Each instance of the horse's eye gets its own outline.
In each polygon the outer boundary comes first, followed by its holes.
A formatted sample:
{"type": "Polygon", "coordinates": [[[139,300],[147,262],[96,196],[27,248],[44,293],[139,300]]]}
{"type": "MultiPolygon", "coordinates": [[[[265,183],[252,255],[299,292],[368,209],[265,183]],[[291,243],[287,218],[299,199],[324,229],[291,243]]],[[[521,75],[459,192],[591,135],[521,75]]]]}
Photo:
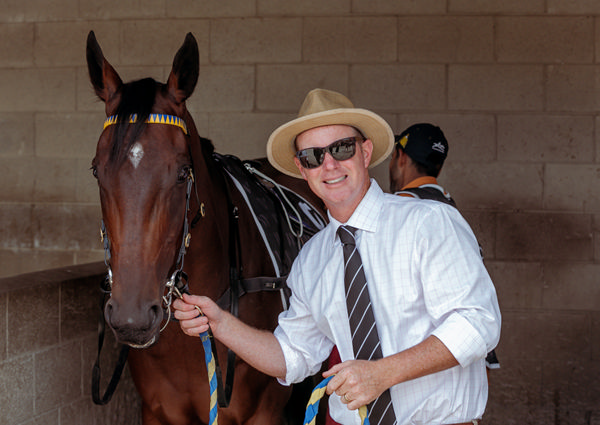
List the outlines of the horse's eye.
{"type": "Polygon", "coordinates": [[[190,176],[191,174],[191,167],[188,165],[186,165],[180,168],[178,175],[178,182],[181,183],[185,182],[190,176]]]}
{"type": "Polygon", "coordinates": [[[97,168],[96,166],[92,166],[91,168],[92,174],[97,180],[98,177],[98,173],[97,168]]]}

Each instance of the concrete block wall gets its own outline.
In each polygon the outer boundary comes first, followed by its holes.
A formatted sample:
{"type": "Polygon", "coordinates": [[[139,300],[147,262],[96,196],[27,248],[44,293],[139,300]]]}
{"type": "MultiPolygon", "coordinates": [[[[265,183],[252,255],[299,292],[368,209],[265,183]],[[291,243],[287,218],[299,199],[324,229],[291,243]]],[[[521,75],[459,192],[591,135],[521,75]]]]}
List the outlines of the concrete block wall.
{"type": "MultiPolygon", "coordinates": [[[[104,263],[91,263],[86,265],[66,267],[0,279],[0,425],[79,425],[132,424],[140,423],[140,400],[134,388],[127,367],[111,400],[106,406],[94,406],[91,397],[91,374],[98,348],[99,283],[105,272],[104,263]]],[[[100,390],[103,395],[118,358],[119,346],[115,342],[111,332],[107,331],[101,357],[102,382],[100,390]]]]}
{"type": "MultiPolygon", "coordinates": [[[[125,80],[150,76],[165,81],[175,53],[189,30],[196,36],[200,47],[201,77],[189,105],[201,134],[212,139],[220,152],[247,157],[263,156],[266,139],[273,129],[295,115],[306,92],[316,86],[346,92],[357,106],[373,109],[387,119],[397,133],[416,121],[431,121],[441,126],[450,141],[450,154],[440,180],[455,197],[484,247],[486,262],[496,284],[504,319],[502,339],[498,351],[503,369],[493,372],[486,423],[600,423],[600,385],[594,377],[599,376],[600,352],[600,193],[600,2],[586,0],[423,0],[419,1],[369,0],[294,1],[290,0],[150,0],[145,2],[72,0],[11,2],[4,5],[0,17],[0,270],[2,276],[102,259],[97,233],[100,219],[95,182],[88,171],[104,116],[102,104],[95,99],[88,80],[85,62],[85,38],[93,28],[106,56],[125,80]]],[[[374,170],[375,177],[387,188],[387,163],[374,170]]]]}

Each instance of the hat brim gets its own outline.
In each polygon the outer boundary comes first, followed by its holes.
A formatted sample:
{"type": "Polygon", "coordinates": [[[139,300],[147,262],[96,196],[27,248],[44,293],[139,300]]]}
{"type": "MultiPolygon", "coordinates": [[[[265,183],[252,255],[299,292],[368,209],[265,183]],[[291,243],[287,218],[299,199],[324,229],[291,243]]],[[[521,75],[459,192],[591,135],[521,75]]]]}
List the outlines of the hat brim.
{"type": "Polygon", "coordinates": [[[371,140],[373,147],[373,151],[369,168],[376,166],[386,159],[392,151],[394,143],[393,131],[387,122],[380,116],[368,110],[357,108],[342,108],[329,110],[300,117],[277,128],[270,136],[267,143],[267,157],[271,164],[277,169],[283,173],[296,178],[303,178],[294,161],[296,152],[294,144],[295,138],[301,133],[313,128],[331,125],[347,125],[357,128],[366,138],[371,140]]]}

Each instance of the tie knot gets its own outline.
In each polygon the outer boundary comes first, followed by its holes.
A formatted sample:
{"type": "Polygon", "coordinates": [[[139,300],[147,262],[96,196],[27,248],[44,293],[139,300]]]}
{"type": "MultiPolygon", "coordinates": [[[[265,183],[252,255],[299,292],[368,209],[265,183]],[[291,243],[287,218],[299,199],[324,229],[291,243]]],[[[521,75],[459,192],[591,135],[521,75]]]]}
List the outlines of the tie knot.
{"type": "Polygon", "coordinates": [[[355,245],[355,233],[357,229],[353,227],[345,225],[341,225],[343,226],[339,226],[337,232],[340,239],[343,245],[355,245]]]}

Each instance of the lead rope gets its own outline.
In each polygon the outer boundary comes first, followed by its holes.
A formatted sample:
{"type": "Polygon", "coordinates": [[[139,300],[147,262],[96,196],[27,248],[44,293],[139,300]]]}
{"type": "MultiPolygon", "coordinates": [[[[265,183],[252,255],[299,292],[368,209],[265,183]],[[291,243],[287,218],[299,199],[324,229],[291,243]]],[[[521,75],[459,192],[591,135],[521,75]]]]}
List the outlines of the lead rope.
{"type": "MultiPolygon", "coordinates": [[[[325,393],[326,387],[328,383],[333,377],[333,375],[322,381],[314,388],[308,403],[307,402],[307,406],[304,420],[303,425],[315,425],[316,421],[316,417],[318,412],[318,408],[320,400],[325,393]]],[[[367,407],[365,406],[360,407],[358,412],[361,419],[361,425],[370,425],[367,412],[367,407]]]]}

